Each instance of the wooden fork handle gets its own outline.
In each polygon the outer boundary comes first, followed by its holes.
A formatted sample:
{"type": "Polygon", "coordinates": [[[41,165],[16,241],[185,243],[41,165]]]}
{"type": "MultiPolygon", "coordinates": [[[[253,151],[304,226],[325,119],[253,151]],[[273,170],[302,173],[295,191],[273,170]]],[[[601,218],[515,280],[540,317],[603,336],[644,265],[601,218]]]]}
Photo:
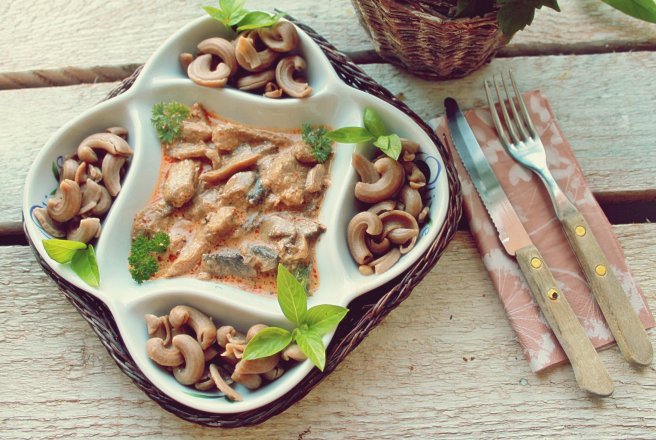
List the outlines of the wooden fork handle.
{"type": "Polygon", "coordinates": [[[623,355],[629,362],[639,365],[646,366],[651,364],[653,356],[653,350],[652,345],[641,321],[631,305],[628,297],[619,281],[615,275],[605,255],[587,222],[578,210],[570,210],[561,220],[566,235],[584,273],[593,294],[623,355]]]}
{"type": "Polygon", "coordinates": [[[535,246],[531,245],[520,249],[516,253],[517,260],[531,291],[543,314],[571,363],[577,382],[580,388],[592,394],[605,397],[612,394],[614,385],[597,352],[564,295],[560,291],[552,274],[541,255],[535,246]]]}

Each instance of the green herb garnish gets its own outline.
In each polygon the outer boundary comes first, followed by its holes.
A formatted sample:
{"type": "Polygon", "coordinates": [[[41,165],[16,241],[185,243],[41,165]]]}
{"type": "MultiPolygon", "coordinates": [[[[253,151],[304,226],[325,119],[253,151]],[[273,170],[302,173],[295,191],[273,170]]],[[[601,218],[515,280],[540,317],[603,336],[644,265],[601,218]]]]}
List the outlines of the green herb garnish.
{"type": "Polygon", "coordinates": [[[55,239],[44,239],[42,242],[47,255],[55,261],[62,264],[70,263],[73,271],[84,281],[92,287],[98,287],[100,282],[100,277],[95,254],[93,246],[78,241],[55,239]]]}
{"type": "Polygon", "coordinates": [[[190,110],[187,106],[178,102],[172,101],[167,103],[161,102],[153,106],[152,111],[151,121],[157,131],[159,139],[163,142],[170,144],[175,140],[180,137],[183,121],[189,116],[190,110]]]}
{"type": "Polygon", "coordinates": [[[164,232],[158,232],[151,238],[144,234],[138,235],[132,242],[130,256],[128,257],[129,269],[131,276],[138,284],[142,284],[146,280],[150,279],[158,270],[158,263],[156,255],[165,252],[170,243],[170,236],[164,232]]]}
{"type": "Polygon", "coordinates": [[[400,137],[396,134],[388,132],[384,122],[380,116],[373,108],[367,107],[363,113],[363,123],[364,127],[345,127],[325,133],[325,137],[336,142],[343,143],[357,143],[374,141],[372,143],[385,154],[395,160],[397,160],[402,150],[402,145],[400,137]]]}
{"type": "Polygon", "coordinates": [[[239,32],[247,30],[269,27],[277,23],[284,14],[283,13],[273,14],[267,12],[256,10],[249,10],[244,8],[245,0],[218,0],[218,7],[206,6],[202,8],[214,19],[225,25],[226,28],[239,32]]]}
{"type": "Polygon", "coordinates": [[[277,278],[277,290],[279,306],[287,319],[297,326],[291,331],[277,327],[268,327],[257,333],[245,348],[243,359],[250,360],[270,356],[281,351],[294,341],[316,367],[323,371],[325,366],[326,356],[322,336],[335,328],[348,312],[346,308],[334,305],[320,305],[307,309],[307,295],[305,289],[291,273],[283,266],[279,264],[277,278]]]}
{"type": "Polygon", "coordinates": [[[51,166],[51,170],[56,181],[59,181],[60,179],[60,173],[59,168],[56,162],[57,161],[53,161],[51,166]]]}
{"type": "Polygon", "coordinates": [[[294,269],[293,274],[299,283],[307,290],[310,268],[310,266],[306,265],[299,265],[294,269]]]}
{"type": "Polygon", "coordinates": [[[332,152],[332,146],[333,142],[325,135],[329,132],[324,126],[314,127],[308,124],[303,124],[302,129],[302,140],[309,146],[311,153],[319,163],[324,163],[329,157],[332,152]]]}

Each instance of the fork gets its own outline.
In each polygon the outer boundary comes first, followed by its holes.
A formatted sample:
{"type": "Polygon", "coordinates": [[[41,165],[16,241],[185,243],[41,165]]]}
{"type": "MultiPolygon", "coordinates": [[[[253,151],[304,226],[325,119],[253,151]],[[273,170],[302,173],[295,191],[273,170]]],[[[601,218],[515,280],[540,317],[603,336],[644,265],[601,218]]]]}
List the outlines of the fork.
{"type": "Polygon", "coordinates": [[[538,175],[548,190],[556,215],[577,258],[594,296],[625,359],[634,364],[645,366],[651,364],[653,356],[653,348],[645,330],[632,306],[622,286],[612,270],[604,253],[586,220],[557,184],[547,165],[544,147],[527,110],[525,103],[518,89],[513,74],[509,72],[510,80],[514,94],[514,99],[509,92],[506,79],[501,74],[501,82],[513,117],[508,112],[496,76],[492,78],[502,116],[508,131],[504,129],[494,102],[488,81],[485,81],[485,90],[493,121],[502,144],[512,158],[538,175]],[[514,100],[518,102],[521,112],[517,108],[514,100]]]}

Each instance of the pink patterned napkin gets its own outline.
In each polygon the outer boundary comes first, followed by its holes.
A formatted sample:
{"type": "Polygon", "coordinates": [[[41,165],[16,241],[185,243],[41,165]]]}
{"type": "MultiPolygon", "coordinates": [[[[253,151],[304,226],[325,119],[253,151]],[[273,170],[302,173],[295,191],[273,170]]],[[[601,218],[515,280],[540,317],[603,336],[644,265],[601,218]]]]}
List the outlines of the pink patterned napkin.
{"type": "MultiPolygon", "coordinates": [[[[479,108],[466,112],[466,116],[488,160],[523,224],[552,271],[560,289],[565,295],[593,343],[599,349],[608,348],[614,341],[601,312],[592,296],[588,286],[552,208],[548,193],[535,175],[518,164],[508,156],[498,138],[488,109],[479,108]]],[[[516,261],[503,250],[493,225],[453,147],[445,117],[432,121],[437,133],[451,149],[462,185],[464,200],[464,211],[479,248],[485,266],[498,292],[508,317],[533,371],[539,371],[568,359],[544,319],[527,286],[516,261]]],[[[646,328],[651,328],[656,324],[643,296],[628,267],[622,250],[606,217],[589,190],[569,144],[558,127],[547,99],[538,90],[524,95],[529,111],[546,149],[548,165],[561,188],[575,203],[590,225],[608,258],[613,270],[629,295],[632,304],[646,328]]]]}

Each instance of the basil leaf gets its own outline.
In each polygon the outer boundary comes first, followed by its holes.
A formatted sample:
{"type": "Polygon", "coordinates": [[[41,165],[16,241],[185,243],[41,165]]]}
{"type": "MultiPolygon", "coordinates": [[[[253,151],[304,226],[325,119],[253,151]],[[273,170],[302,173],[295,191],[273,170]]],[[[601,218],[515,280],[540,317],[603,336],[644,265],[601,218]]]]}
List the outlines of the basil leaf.
{"type": "Polygon", "coordinates": [[[340,306],[325,304],[314,306],[308,310],[305,316],[304,323],[310,328],[308,329],[320,335],[324,335],[334,329],[342,320],[349,310],[340,306]]]}
{"type": "Polygon", "coordinates": [[[56,181],[59,181],[60,179],[60,175],[59,168],[56,163],[56,161],[53,161],[51,167],[51,169],[56,181]]]}
{"type": "Polygon", "coordinates": [[[300,348],[320,371],[324,370],[326,358],[325,348],[321,337],[313,331],[309,330],[298,329],[298,331],[295,336],[295,339],[300,348]]]}
{"type": "Polygon", "coordinates": [[[89,244],[86,249],[76,252],[71,261],[71,268],[80,278],[92,287],[98,287],[100,280],[99,271],[93,246],[89,244]]]}
{"type": "Polygon", "coordinates": [[[497,14],[497,18],[501,30],[503,34],[509,37],[532,23],[535,13],[535,6],[531,4],[525,4],[506,0],[505,2],[500,2],[502,5],[497,14]]]}
{"type": "Polygon", "coordinates": [[[258,28],[269,27],[275,24],[282,16],[281,12],[275,15],[262,11],[251,11],[246,14],[237,24],[237,31],[240,32],[244,30],[256,29],[258,28]]]}
{"type": "Polygon", "coordinates": [[[248,14],[248,10],[242,9],[241,9],[232,13],[229,19],[229,25],[231,26],[235,26],[248,14]]]}
{"type": "Polygon", "coordinates": [[[204,6],[203,8],[208,15],[212,18],[222,23],[227,26],[229,25],[229,16],[222,10],[214,7],[208,6],[204,6]]]}
{"type": "Polygon", "coordinates": [[[363,116],[363,120],[365,128],[375,137],[383,136],[387,134],[387,129],[383,121],[378,114],[373,108],[367,107],[364,111],[363,116]]]}
{"type": "Polygon", "coordinates": [[[78,250],[86,249],[87,245],[81,242],[69,240],[53,239],[44,239],[42,242],[47,255],[55,261],[59,263],[67,263],[71,261],[78,250]]]}
{"type": "Polygon", "coordinates": [[[656,23],[656,3],[652,0],[601,0],[605,3],[616,9],[621,11],[630,16],[649,22],[656,23]]]}
{"type": "Polygon", "coordinates": [[[238,10],[243,9],[244,3],[245,5],[245,0],[219,0],[219,6],[229,15],[238,10]]]}
{"type": "Polygon", "coordinates": [[[292,339],[292,335],[288,330],[276,327],[266,327],[258,332],[248,343],[243,354],[243,359],[248,360],[253,360],[273,355],[281,351],[291,343],[292,339]]]}
{"type": "Polygon", "coordinates": [[[365,128],[359,127],[345,127],[331,131],[324,135],[331,140],[336,142],[348,144],[366,142],[376,138],[365,128]]]}
{"type": "Polygon", "coordinates": [[[298,281],[284,266],[279,264],[277,276],[277,288],[278,302],[283,313],[290,321],[298,325],[302,324],[307,308],[307,302],[306,291],[298,281]]]}
{"type": "Polygon", "coordinates": [[[381,136],[373,143],[377,147],[388,156],[397,161],[402,150],[402,146],[401,141],[399,136],[395,134],[385,136],[381,136]]]}

